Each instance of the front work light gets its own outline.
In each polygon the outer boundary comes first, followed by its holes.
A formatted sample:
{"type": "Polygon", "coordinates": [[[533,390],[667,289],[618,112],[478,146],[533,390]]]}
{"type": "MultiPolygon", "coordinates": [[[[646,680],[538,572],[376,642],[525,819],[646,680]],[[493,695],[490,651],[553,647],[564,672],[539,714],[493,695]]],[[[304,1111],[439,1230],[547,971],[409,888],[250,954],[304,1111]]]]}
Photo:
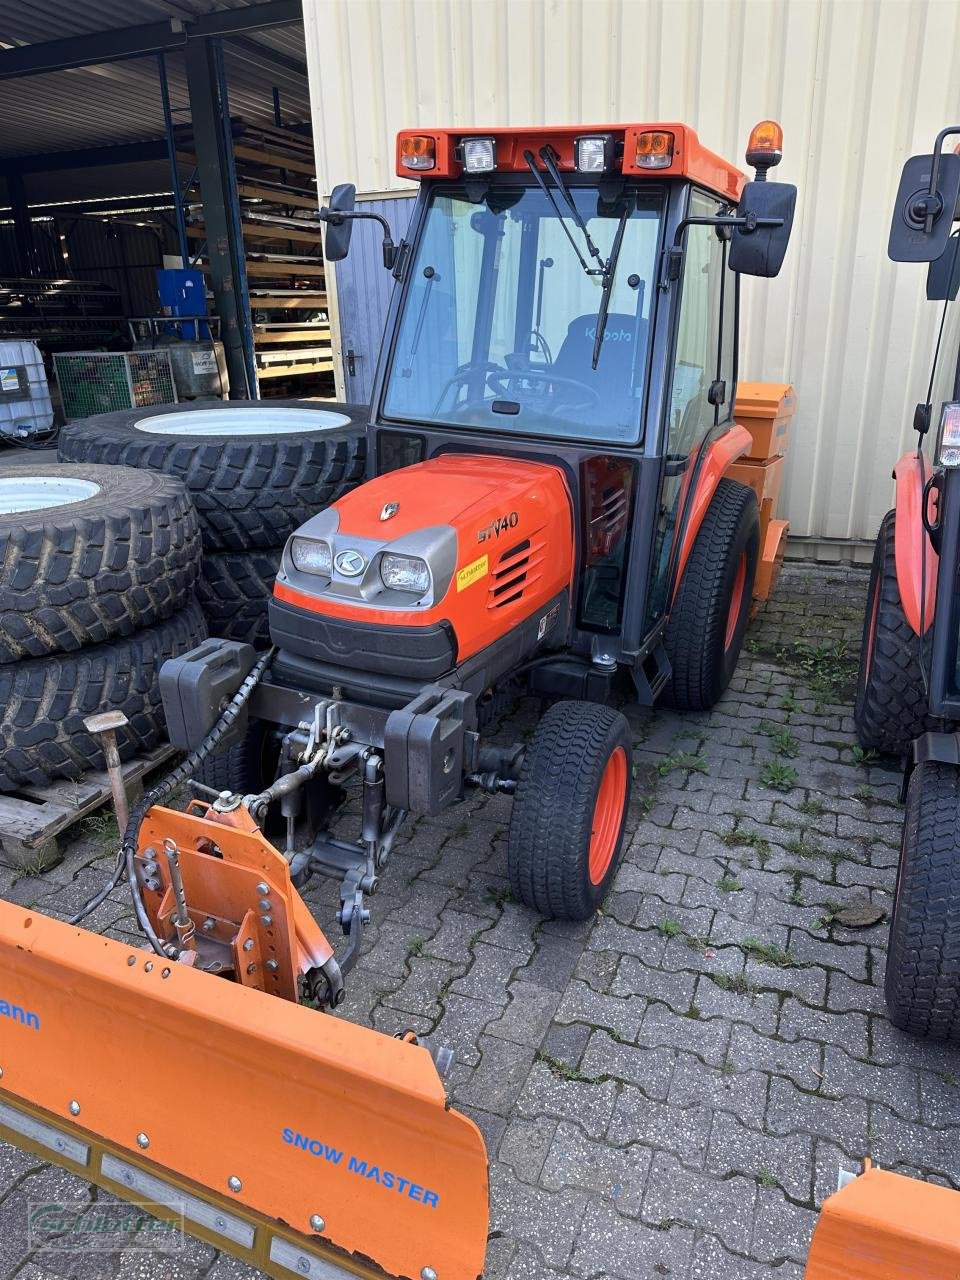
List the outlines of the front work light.
{"type": "Polygon", "coordinates": [[[943,405],[941,416],[940,427],[939,462],[942,466],[951,468],[960,467],[960,402],[948,402],[943,405]]]}
{"type": "Polygon", "coordinates": [[[332,573],[332,551],[328,543],[294,536],[291,545],[291,558],[295,568],[300,571],[329,577],[332,573]]]}
{"type": "Polygon", "coordinates": [[[493,171],[496,166],[496,144],[494,138],[469,138],[462,141],[463,166],[465,171],[471,174],[487,173],[493,171]]]}
{"type": "Polygon", "coordinates": [[[409,592],[422,597],[430,588],[430,574],[426,562],[420,558],[392,553],[385,553],[380,562],[380,576],[384,586],[390,589],[409,592]]]}
{"type": "Polygon", "coordinates": [[[408,135],[402,138],[401,149],[401,164],[406,168],[419,171],[433,169],[436,165],[436,142],[432,136],[422,135],[408,135]]]}
{"type": "Polygon", "coordinates": [[[612,135],[581,136],[575,140],[575,166],[579,172],[607,172],[613,165],[614,141],[612,135]]]}
{"type": "Polygon", "coordinates": [[[668,131],[649,131],[640,133],[637,137],[636,155],[635,162],[638,167],[648,169],[661,169],[670,167],[673,161],[674,145],[674,134],[668,131]]]}
{"type": "Polygon", "coordinates": [[[757,171],[757,181],[766,181],[766,170],[779,164],[782,159],[782,149],[783,135],[781,126],[773,120],[764,120],[757,124],[751,131],[746,151],[746,162],[757,171]]]}

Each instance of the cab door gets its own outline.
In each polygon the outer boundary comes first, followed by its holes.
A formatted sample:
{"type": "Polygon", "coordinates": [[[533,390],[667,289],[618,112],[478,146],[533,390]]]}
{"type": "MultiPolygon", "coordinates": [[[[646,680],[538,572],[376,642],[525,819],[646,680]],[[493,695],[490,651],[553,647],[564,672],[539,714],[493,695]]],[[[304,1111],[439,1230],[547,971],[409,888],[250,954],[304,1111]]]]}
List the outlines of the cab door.
{"type": "MultiPolygon", "coordinates": [[[[673,376],[666,407],[666,421],[663,427],[664,472],[655,536],[653,574],[648,609],[647,625],[655,623],[665,612],[677,529],[696,459],[708,437],[719,433],[731,422],[736,391],[738,290],[740,278],[729,269],[727,230],[710,226],[692,225],[687,228],[677,322],[673,376]]],[[[691,195],[688,216],[716,216],[724,210],[721,201],[695,189],[691,195]]]]}

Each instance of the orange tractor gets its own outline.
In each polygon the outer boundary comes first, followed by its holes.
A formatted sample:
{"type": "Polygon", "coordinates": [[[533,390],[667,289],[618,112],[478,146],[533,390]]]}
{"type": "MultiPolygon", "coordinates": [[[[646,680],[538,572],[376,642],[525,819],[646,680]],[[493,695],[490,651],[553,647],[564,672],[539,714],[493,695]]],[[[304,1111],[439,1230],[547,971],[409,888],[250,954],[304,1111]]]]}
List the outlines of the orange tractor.
{"type": "MultiPolygon", "coordinates": [[[[440,1075],[447,1053],[331,1018],[359,952],[373,896],[405,815],[437,815],[473,788],[514,797],[506,862],[515,897],[541,915],[583,920],[604,900],[621,858],[632,776],[631,739],[617,697],[702,711],[715,703],[735,670],[760,556],[757,496],[724,474],[751,442],[734,420],[740,274],[777,275],[788,243],[796,190],[766,179],[780,157],[780,128],[764,121],[747,147],[756,182],[705,149],[683,124],[516,130],[402,132],[397,145],[398,173],[423,179],[407,241],[384,240],[384,263],[397,280],[370,411],[368,481],[310,520],[288,541],[270,610],[272,649],[258,658],[249,646],[214,639],[164,666],[161,682],[169,733],[188,756],[129,816],[113,878],[69,924],[0,905],[0,1135],[120,1194],[182,1216],[190,1230],[278,1277],[388,1276],[472,1280],[483,1272],[487,1230],[487,1154],[475,1124],[449,1107],[440,1075]],[[148,946],[140,951],[77,927],[125,874],[148,946]],[[505,745],[490,729],[504,698],[519,690],[554,700],[529,741],[505,745]],[[336,954],[298,892],[314,873],[337,881],[344,946],[336,954]],[[359,793],[359,836],[351,841],[332,822],[348,787],[359,793]],[[181,813],[162,804],[188,778],[201,794],[181,813]]],[[[355,218],[352,188],[339,187],[322,213],[328,258],[344,256],[355,218]]]]}
{"type": "Polygon", "coordinates": [[[868,595],[855,718],[861,745],[906,757],[904,792],[906,810],[886,969],[886,995],[892,1021],[902,1030],[960,1045],[960,739],[954,730],[960,718],[958,583],[960,556],[960,311],[957,301],[960,278],[960,153],[942,151],[947,138],[960,134],[960,125],[942,129],[931,153],[910,158],[904,166],[889,238],[889,256],[895,261],[928,262],[926,297],[938,304],[939,314],[933,356],[924,396],[913,414],[918,446],[896,462],[896,507],[884,517],[877,539],[868,595]]]}

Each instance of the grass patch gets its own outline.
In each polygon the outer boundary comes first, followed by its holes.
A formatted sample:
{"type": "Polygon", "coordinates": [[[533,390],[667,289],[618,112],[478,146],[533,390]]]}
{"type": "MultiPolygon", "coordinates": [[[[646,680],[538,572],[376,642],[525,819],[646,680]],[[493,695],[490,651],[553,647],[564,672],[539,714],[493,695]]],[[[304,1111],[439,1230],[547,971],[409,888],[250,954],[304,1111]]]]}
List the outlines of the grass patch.
{"type": "Polygon", "coordinates": [[[738,827],[720,837],[726,847],[737,848],[749,848],[756,854],[761,866],[766,865],[772,855],[768,840],[757,833],[748,831],[738,827]]]}
{"type": "Polygon", "coordinates": [[[744,995],[753,994],[754,988],[744,974],[730,975],[722,973],[716,973],[710,975],[714,983],[722,990],[744,995]]]}
{"type": "Polygon", "coordinates": [[[785,792],[790,790],[797,783],[798,775],[795,769],[778,761],[772,761],[764,765],[760,772],[760,782],[765,788],[785,792]]]}
{"type": "Polygon", "coordinates": [[[728,872],[724,872],[717,882],[717,887],[722,892],[727,893],[740,892],[743,888],[742,884],[733,876],[728,872]]]}
{"type": "Polygon", "coordinates": [[[538,1049],[535,1055],[535,1061],[543,1063],[554,1076],[565,1081],[593,1083],[590,1077],[586,1076],[575,1067],[563,1060],[554,1057],[538,1049]]]}
{"type": "Polygon", "coordinates": [[[791,967],[796,963],[790,952],[785,950],[776,944],[764,943],[752,938],[747,938],[740,945],[745,954],[761,963],[780,968],[791,967]]]}
{"type": "Polygon", "coordinates": [[[807,816],[816,817],[822,817],[825,811],[823,803],[820,800],[808,798],[799,804],[798,808],[800,812],[807,816]]]}

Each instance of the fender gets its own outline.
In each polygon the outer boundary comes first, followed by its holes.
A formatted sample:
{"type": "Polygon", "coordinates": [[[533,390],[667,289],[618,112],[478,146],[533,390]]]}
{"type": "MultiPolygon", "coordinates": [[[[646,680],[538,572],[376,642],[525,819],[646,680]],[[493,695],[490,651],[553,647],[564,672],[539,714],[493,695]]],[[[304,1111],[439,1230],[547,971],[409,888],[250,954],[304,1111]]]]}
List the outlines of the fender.
{"type": "Polygon", "coordinates": [[[924,487],[931,474],[929,465],[921,453],[909,452],[898,461],[893,472],[896,487],[895,510],[895,558],[898,589],[906,619],[915,633],[921,636],[921,612],[923,616],[923,630],[929,630],[934,618],[939,558],[924,527],[922,513],[924,487]]]}
{"type": "Polygon", "coordinates": [[[672,604],[697,535],[716,489],[726,470],[736,459],[748,452],[752,445],[752,435],[743,427],[734,423],[725,433],[709,445],[701,460],[698,449],[691,457],[691,464],[687,469],[680,495],[679,504],[682,532],[673,587],[670,596],[672,604]],[[693,481],[692,492],[688,492],[691,477],[693,481]]]}

